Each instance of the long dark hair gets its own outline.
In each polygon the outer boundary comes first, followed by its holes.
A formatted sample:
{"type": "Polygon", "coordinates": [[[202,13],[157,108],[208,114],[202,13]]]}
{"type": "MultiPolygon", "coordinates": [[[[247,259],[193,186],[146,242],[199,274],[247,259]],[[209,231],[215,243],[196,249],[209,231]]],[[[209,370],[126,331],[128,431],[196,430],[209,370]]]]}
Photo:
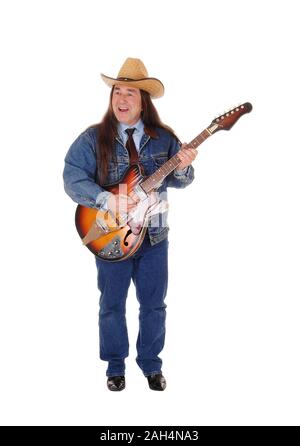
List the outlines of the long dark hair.
{"type": "MultiPolygon", "coordinates": [[[[109,106],[101,122],[92,127],[97,127],[98,131],[97,144],[97,175],[99,184],[104,185],[107,179],[108,169],[109,162],[115,158],[115,139],[118,134],[117,129],[118,122],[114,114],[112,106],[112,98],[114,87],[113,87],[110,94],[109,106]]],[[[172,129],[162,122],[148,92],[140,90],[141,94],[142,108],[142,113],[141,117],[146,131],[154,133],[156,128],[161,128],[166,130],[174,137],[178,140],[178,138],[172,129]]]]}

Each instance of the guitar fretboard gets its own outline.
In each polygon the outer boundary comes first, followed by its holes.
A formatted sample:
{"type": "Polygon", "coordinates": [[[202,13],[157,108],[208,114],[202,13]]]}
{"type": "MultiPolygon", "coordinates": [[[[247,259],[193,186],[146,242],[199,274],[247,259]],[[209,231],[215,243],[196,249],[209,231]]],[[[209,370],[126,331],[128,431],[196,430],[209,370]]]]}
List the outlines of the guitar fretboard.
{"type": "MultiPolygon", "coordinates": [[[[154,173],[143,182],[140,185],[145,192],[148,193],[159,185],[165,177],[166,177],[173,171],[177,168],[181,161],[178,155],[176,154],[165,163],[154,173]]],[[[189,143],[187,147],[197,148],[200,144],[206,140],[211,134],[207,128],[189,143]]]]}

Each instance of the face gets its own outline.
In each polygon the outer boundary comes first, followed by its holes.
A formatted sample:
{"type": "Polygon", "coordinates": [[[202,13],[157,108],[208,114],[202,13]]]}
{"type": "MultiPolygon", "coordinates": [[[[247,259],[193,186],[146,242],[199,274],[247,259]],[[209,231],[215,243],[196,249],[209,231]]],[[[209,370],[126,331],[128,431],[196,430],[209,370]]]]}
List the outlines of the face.
{"type": "Polygon", "coordinates": [[[112,105],[113,111],[118,121],[121,123],[129,125],[133,125],[140,119],[141,115],[142,108],[141,103],[141,94],[139,89],[116,84],[114,88],[112,99],[112,105]]]}

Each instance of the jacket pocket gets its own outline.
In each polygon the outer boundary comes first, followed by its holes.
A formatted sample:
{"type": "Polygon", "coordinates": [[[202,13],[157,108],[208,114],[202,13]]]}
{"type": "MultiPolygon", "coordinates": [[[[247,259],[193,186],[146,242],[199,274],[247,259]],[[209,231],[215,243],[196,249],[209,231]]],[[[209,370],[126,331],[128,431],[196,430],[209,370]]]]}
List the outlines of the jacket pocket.
{"type": "Polygon", "coordinates": [[[158,169],[160,167],[168,161],[168,157],[165,155],[158,155],[160,156],[156,156],[153,158],[154,160],[155,165],[158,169]]]}

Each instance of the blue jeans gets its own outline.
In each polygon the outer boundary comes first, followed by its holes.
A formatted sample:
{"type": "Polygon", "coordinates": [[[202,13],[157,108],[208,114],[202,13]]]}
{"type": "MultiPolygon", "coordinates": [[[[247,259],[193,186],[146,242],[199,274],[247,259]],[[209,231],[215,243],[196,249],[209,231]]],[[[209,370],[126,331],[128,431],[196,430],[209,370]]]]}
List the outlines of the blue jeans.
{"type": "Polygon", "coordinates": [[[136,361],[145,376],[161,372],[162,361],[158,356],[164,346],[165,334],[166,305],[164,301],[167,292],[168,270],[168,239],[151,246],[147,231],[144,241],[138,251],[128,259],[110,263],[96,257],[96,262],[98,273],[98,287],[100,291],[99,331],[100,345],[100,359],[108,361],[107,376],[117,376],[125,374],[125,360],[129,352],[129,345],[125,314],[126,310],[126,300],[130,283],[132,279],[136,289],[136,294],[139,304],[139,331],[136,345],[137,351],[136,361]]]}

